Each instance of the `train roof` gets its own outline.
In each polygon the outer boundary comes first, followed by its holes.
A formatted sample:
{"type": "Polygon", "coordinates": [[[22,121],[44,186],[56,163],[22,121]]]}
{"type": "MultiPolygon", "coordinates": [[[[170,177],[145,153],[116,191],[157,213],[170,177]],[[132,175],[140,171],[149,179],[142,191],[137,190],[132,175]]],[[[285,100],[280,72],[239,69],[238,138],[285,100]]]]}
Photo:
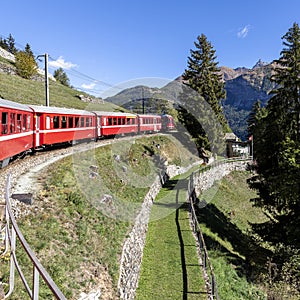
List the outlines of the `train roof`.
{"type": "Polygon", "coordinates": [[[149,117],[147,118],[152,117],[161,117],[161,115],[155,114],[139,114],[139,117],[149,117]]]}
{"type": "Polygon", "coordinates": [[[3,107],[16,109],[26,111],[32,112],[32,108],[31,110],[30,107],[26,105],[19,103],[8,100],[7,100],[0,98],[0,107],[3,107]]]}
{"type": "Polygon", "coordinates": [[[35,111],[33,112],[44,113],[55,113],[59,114],[70,115],[93,116],[95,115],[91,112],[87,112],[89,111],[75,109],[69,108],[64,108],[49,106],[44,106],[30,105],[30,107],[35,111]]]}
{"type": "Polygon", "coordinates": [[[95,114],[99,116],[110,116],[115,117],[120,116],[124,116],[128,118],[135,118],[138,116],[136,115],[131,113],[121,112],[115,112],[99,111],[94,111],[95,114]]]}

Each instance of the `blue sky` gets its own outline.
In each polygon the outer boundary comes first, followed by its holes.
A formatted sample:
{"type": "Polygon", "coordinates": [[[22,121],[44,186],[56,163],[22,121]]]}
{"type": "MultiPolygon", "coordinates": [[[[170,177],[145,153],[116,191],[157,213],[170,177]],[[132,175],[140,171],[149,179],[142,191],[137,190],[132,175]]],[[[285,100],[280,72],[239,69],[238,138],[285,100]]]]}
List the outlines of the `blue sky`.
{"type": "Polygon", "coordinates": [[[258,0],[247,1],[239,0],[216,1],[188,0],[182,1],[160,0],[129,0],[125,1],[117,0],[103,1],[99,0],[71,1],[64,0],[38,1],[34,0],[22,1],[9,0],[1,3],[0,34],[3,39],[12,34],[18,48],[23,49],[28,42],[35,55],[49,53],[49,71],[52,72],[59,67],[64,68],[73,86],[99,96],[106,96],[107,88],[117,85],[124,86],[137,83],[157,85],[162,82],[174,79],[182,74],[187,65],[187,59],[198,35],[205,34],[215,49],[219,65],[234,68],[241,66],[251,68],[260,58],[267,63],[278,58],[283,47],[281,38],[295,22],[300,23],[300,0],[258,0]]]}

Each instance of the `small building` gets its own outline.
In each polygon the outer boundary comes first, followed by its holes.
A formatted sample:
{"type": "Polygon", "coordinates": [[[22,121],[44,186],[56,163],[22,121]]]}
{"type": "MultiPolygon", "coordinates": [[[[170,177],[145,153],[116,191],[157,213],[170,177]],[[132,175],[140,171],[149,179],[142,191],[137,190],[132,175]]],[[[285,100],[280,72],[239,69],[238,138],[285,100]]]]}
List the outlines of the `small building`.
{"type": "Polygon", "coordinates": [[[250,153],[250,149],[249,142],[242,142],[232,131],[231,133],[227,133],[225,134],[226,150],[226,154],[228,158],[235,157],[249,157],[250,153]]]}

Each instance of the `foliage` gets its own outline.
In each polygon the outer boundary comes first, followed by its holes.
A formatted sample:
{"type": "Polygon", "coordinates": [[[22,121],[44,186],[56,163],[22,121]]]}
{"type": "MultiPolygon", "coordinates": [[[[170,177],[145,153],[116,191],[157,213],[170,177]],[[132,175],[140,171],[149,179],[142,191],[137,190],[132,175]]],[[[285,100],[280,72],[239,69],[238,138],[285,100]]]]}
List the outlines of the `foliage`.
{"type": "Polygon", "coordinates": [[[200,35],[195,43],[196,50],[191,50],[191,55],[188,59],[188,67],[185,71],[183,77],[185,84],[183,91],[180,96],[180,104],[178,108],[179,114],[178,118],[184,125],[194,139],[199,149],[202,148],[211,148],[212,151],[217,151],[217,146],[210,143],[223,131],[228,131],[229,129],[221,108],[220,103],[225,96],[224,84],[221,79],[220,70],[217,66],[215,51],[210,43],[204,34],[200,35]]]}
{"type": "Polygon", "coordinates": [[[30,52],[28,48],[24,51],[20,51],[15,54],[15,59],[16,59],[15,63],[17,71],[18,74],[22,77],[26,79],[30,79],[33,75],[37,74],[37,64],[33,56],[30,52]]]}
{"type": "Polygon", "coordinates": [[[68,87],[70,87],[70,81],[67,75],[63,69],[62,68],[58,68],[60,69],[55,70],[53,75],[56,80],[62,84],[68,87]]]}
{"type": "Polygon", "coordinates": [[[6,39],[4,39],[0,38],[0,47],[4,49],[12,54],[14,54],[14,56],[17,52],[17,50],[15,46],[15,40],[11,34],[8,35],[10,36],[6,39]]]}
{"type": "Polygon", "coordinates": [[[264,279],[272,293],[273,299],[283,299],[287,287],[290,291],[291,299],[298,299],[300,288],[294,281],[299,282],[299,255],[300,243],[299,239],[300,229],[300,219],[299,215],[300,205],[300,96],[300,30],[298,24],[294,23],[287,33],[282,37],[284,47],[279,58],[276,62],[275,72],[272,78],[277,87],[272,93],[272,97],[265,108],[254,106],[252,119],[249,123],[249,130],[254,136],[254,156],[257,162],[253,169],[257,172],[249,181],[249,186],[258,191],[258,196],[252,200],[255,206],[261,208],[269,219],[263,223],[252,225],[253,230],[260,235],[263,239],[276,247],[276,251],[269,263],[269,275],[264,279]]]}
{"type": "Polygon", "coordinates": [[[278,88],[273,91],[273,97],[269,100],[266,110],[257,110],[255,125],[252,130],[254,134],[254,154],[257,161],[256,169],[257,173],[250,181],[250,186],[258,190],[260,196],[253,201],[255,205],[262,208],[267,214],[270,220],[267,223],[255,226],[258,232],[265,238],[274,243],[281,242],[299,247],[300,245],[298,237],[300,233],[299,227],[300,223],[298,212],[300,208],[300,189],[299,185],[300,179],[300,100],[299,94],[300,88],[300,30],[298,24],[294,23],[293,26],[283,38],[285,47],[281,52],[281,57],[276,61],[278,66],[272,79],[278,84],[278,88]]]}

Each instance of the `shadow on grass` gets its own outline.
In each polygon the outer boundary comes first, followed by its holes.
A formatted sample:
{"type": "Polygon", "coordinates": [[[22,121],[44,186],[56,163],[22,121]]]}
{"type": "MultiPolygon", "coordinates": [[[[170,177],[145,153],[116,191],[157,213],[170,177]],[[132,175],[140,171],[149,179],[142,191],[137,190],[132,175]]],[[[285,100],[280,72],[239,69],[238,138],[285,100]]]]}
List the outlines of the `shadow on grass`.
{"type": "Polygon", "coordinates": [[[188,182],[185,178],[181,180],[177,181],[176,186],[176,204],[174,204],[178,207],[176,210],[175,220],[177,231],[180,248],[181,261],[182,275],[182,287],[183,291],[182,298],[183,300],[187,300],[189,294],[206,294],[206,291],[191,291],[189,290],[188,281],[188,274],[187,267],[193,266],[194,267],[198,267],[200,273],[200,267],[199,265],[195,265],[187,264],[186,261],[186,257],[185,248],[188,247],[196,247],[195,244],[192,245],[184,243],[184,239],[182,233],[187,231],[186,229],[182,229],[180,225],[180,220],[182,220],[182,217],[179,217],[180,213],[180,211],[184,211],[186,214],[188,211],[188,203],[186,202],[179,206],[180,201],[179,197],[179,193],[181,189],[187,190],[187,186],[188,182]]]}
{"type": "Polygon", "coordinates": [[[246,276],[247,280],[250,281],[254,280],[256,276],[264,267],[267,261],[268,256],[270,256],[271,252],[257,244],[257,242],[249,235],[245,234],[234,224],[230,220],[230,219],[213,204],[209,204],[203,208],[197,208],[197,213],[199,224],[204,223],[212,232],[217,234],[222,240],[230,242],[234,251],[240,255],[231,252],[210,236],[204,234],[205,242],[208,250],[218,250],[225,255],[229,263],[233,264],[236,268],[237,273],[241,276],[246,276]],[[240,256],[245,257],[244,261],[240,256]]]}

